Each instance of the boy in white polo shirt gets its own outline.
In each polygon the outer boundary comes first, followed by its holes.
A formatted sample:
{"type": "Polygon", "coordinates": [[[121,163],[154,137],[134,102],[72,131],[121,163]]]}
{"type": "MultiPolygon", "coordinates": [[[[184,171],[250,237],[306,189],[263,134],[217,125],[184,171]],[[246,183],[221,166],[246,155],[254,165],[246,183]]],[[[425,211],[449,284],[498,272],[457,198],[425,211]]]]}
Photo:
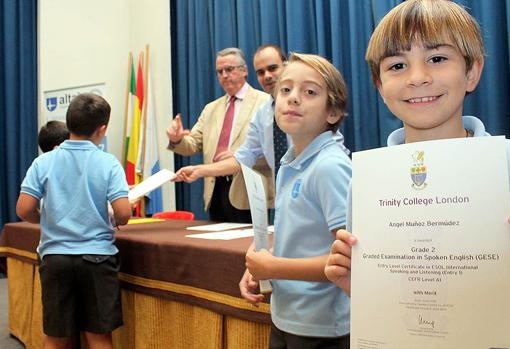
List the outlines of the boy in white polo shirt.
{"type": "Polygon", "coordinates": [[[44,348],[67,348],[71,342],[71,335],[84,330],[89,348],[112,348],[111,332],[122,324],[122,315],[119,282],[117,278],[120,263],[114,243],[113,229],[108,216],[108,202],[112,205],[117,225],[126,224],[131,215],[131,207],[128,200],[128,188],[122,167],[113,155],[103,152],[98,146],[104,137],[110,116],[110,106],[102,97],[87,93],[79,95],[72,100],[66,115],[66,123],[70,133],[70,139],[65,141],[55,150],[39,156],[31,165],[22,184],[16,210],[19,217],[26,221],[41,224],[41,241],[37,250],[41,259],[40,270],[43,311],[44,348]],[[44,204],[39,212],[39,202],[43,198],[44,204]]]}
{"type": "MultiPolygon", "coordinates": [[[[269,348],[349,348],[349,299],[345,293],[328,282],[323,272],[330,246],[334,239],[333,231],[345,225],[345,210],[346,198],[351,176],[351,161],[334,140],[333,135],[346,114],[347,88],[341,75],[332,64],[320,56],[294,53],[277,83],[275,112],[277,123],[283,131],[291,136],[293,145],[283,157],[276,183],[276,202],[274,248],[273,254],[266,250],[256,252],[250,249],[246,256],[246,267],[254,280],[272,279],[271,307],[272,325],[269,348]]],[[[248,301],[261,300],[261,295],[253,294],[254,298],[246,297],[248,301]]]]}

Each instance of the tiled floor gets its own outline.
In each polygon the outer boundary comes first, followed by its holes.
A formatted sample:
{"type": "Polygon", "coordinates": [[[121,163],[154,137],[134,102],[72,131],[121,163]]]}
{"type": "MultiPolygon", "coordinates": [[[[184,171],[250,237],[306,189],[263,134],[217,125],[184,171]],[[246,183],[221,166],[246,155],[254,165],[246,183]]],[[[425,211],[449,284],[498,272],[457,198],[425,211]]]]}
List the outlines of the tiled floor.
{"type": "Polygon", "coordinates": [[[8,323],[8,307],[7,278],[0,278],[0,348],[5,349],[20,349],[25,348],[23,344],[9,334],[8,323]]]}

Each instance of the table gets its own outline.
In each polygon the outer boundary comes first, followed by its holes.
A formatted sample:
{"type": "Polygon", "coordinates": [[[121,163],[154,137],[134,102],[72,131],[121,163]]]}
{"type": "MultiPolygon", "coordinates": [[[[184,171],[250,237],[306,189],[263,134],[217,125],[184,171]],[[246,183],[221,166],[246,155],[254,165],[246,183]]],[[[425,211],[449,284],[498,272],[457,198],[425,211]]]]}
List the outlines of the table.
{"type": "MultiPolygon", "coordinates": [[[[122,262],[119,277],[121,281],[124,318],[124,326],[114,331],[114,348],[267,348],[270,328],[269,304],[263,302],[258,309],[248,303],[239,296],[238,283],[244,271],[244,254],[252,239],[216,240],[192,239],[184,236],[193,232],[185,230],[187,226],[207,224],[205,221],[188,221],[168,220],[164,221],[122,226],[116,236],[122,262]]],[[[9,304],[9,325],[11,333],[18,338],[29,348],[40,348],[42,344],[42,318],[39,275],[36,248],[38,244],[40,231],[39,225],[22,222],[5,224],[0,240],[0,257],[6,258],[8,274],[9,304]]]]}

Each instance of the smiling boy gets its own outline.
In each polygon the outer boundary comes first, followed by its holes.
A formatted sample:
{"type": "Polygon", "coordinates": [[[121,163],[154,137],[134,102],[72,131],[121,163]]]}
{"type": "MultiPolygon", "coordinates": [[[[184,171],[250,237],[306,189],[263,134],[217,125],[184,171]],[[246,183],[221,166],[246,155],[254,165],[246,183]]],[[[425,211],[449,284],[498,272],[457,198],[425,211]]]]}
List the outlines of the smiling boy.
{"type": "MultiPolygon", "coordinates": [[[[462,115],[464,97],[475,89],[480,79],[484,64],[484,48],[479,26],[474,18],[463,8],[454,2],[445,0],[409,0],[394,8],[384,17],[376,28],[370,40],[366,55],[372,74],[372,78],[386,105],[403,123],[404,127],[391,133],[388,138],[388,146],[421,141],[453,138],[490,136],[485,130],[483,123],[476,117],[462,115]]],[[[357,242],[356,237],[345,230],[338,230],[325,270],[327,278],[350,294],[351,247],[357,242]]],[[[510,153],[510,142],[507,141],[507,154],[510,153]]]]}

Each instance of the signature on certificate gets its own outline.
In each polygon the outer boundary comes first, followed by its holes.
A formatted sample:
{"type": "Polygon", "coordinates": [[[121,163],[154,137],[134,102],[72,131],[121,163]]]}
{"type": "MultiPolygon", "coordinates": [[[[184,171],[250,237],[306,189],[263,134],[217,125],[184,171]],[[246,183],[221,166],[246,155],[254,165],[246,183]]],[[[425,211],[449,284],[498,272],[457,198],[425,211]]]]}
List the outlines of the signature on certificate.
{"type": "Polygon", "coordinates": [[[423,325],[430,326],[433,330],[435,327],[435,320],[428,320],[423,318],[421,314],[419,314],[418,317],[418,321],[419,325],[423,325]]]}

